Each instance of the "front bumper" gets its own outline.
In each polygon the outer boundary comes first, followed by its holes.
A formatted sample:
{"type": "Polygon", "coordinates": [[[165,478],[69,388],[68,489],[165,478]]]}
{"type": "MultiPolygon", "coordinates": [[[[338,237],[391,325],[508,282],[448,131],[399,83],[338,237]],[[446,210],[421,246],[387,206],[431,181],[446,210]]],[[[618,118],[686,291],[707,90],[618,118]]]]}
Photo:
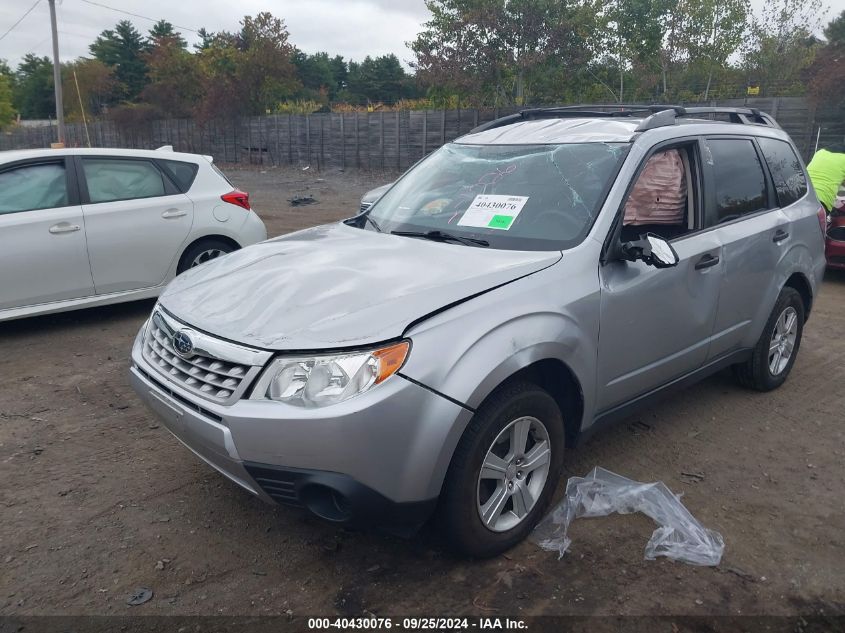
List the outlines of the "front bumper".
{"type": "Polygon", "coordinates": [[[827,230],[825,249],[825,255],[828,268],[845,269],[845,239],[841,239],[845,236],[845,213],[838,211],[834,211],[830,216],[830,223],[827,230]]]}
{"type": "Polygon", "coordinates": [[[131,381],[133,388],[171,433],[199,457],[240,486],[268,502],[303,505],[316,514],[332,521],[402,527],[421,524],[434,508],[449,461],[445,448],[455,425],[466,425],[472,412],[396,374],[372,391],[330,407],[308,410],[268,401],[240,400],[228,407],[201,399],[168,380],[145,360],[137,340],[132,355],[131,381]]]}
{"type": "Polygon", "coordinates": [[[832,239],[828,237],[826,241],[825,255],[828,268],[845,269],[845,242],[832,239]]]}

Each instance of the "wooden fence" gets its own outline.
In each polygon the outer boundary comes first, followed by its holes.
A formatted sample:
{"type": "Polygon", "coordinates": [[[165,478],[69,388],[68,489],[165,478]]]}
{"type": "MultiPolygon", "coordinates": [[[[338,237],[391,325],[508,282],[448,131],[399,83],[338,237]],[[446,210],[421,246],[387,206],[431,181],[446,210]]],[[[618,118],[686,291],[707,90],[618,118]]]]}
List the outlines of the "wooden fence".
{"type": "MultiPolygon", "coordinates": [[[[104,120],[88,123],[88,134],[93,147],[155,148],[170,144],[178,151],[212,155],[217,162],[268,165],[311,166],[319,170],[331,168],[377,170],[404,170],[426,154],[484,122],[515,112],[517,108],[426,111],[396,111],[365,113],[328,113],[304,115],[266,115],[202,124],[190,119],[157,120],[134,128],[120,128],[112,121],[104,120]]],[[[771,113],[792,137],[806,159],[812,154],[818,134],[820,143],[845,140],[845,109],[840,106],[817,109],[802,98],[775,98],[722,101],[718,105],[755,107],[771,113]]],[[[0,150],[46,147],[55,139],[55,127],[13,129],[0,135],[0,150]]],[[[67,126],[66,145],[72,147],[86,147],[86,129],[80,124],[71,124],[67,126]]]]}

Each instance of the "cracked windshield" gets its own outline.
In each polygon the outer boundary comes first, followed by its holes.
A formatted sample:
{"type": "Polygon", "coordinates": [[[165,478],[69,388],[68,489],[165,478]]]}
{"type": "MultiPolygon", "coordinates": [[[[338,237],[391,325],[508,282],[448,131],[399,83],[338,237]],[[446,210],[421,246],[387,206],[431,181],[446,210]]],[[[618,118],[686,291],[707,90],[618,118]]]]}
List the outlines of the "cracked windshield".
{"type": "Polygon", "coordinates": [[[447,145],[419,164],[382,197],[370,212],[369,229],[442,240],[451,243],[514,250],[556,250],[570,248],[580,242],[590,229],[624,154],[626,144],[592,143],[519,146],[482,146],[455,144],[447,145]]]}

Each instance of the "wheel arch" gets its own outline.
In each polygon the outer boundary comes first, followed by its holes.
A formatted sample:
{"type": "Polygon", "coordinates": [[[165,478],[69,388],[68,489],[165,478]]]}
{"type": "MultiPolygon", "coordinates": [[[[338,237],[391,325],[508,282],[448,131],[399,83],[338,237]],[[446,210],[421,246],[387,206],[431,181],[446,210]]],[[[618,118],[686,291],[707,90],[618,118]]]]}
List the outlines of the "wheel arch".
{"type": "Polygon", "coordinates": [[[181,252],[177,262],[177,270],[182,267],[183,262],[187,252],[196,245],[204,241],[219,240],[232,246],[234,250],[238,250],[242,247],[236,240],[229,236],[220,234],[207,234],[196,238],[185,245],[181,252]]]}
{"type": "Polygon", "coordinates": [[[494,393],[509,383],[524,380],[537,385],[552,396],[561,412],[563,419],[567,446],[571,446],[575,443],[580,432],[583,421],[584,407],[584,396],[581,384],[574,372],[566,363],[557,358],[545,358],[533,362],[512,374],[502,381],[485,397],[485,401],[494,393]]]}
{"type": "Polygon", "coordinates": [[[795,272],[784,282],[784,287],[790,287],[797,291],[801,296],[804,307],[804,321],[806,322],[809,317],[813,302],[813,295],[810,283],[806,276],[800,272],[795,272]]]}
{"type": "Polygon", "coordinates": [[[576,445],[580,435],[584,417],[586,402],[581,382],[569,364],[554,356],[542,356],[515,368],[507,362],[497,369],[508,369],[504,373],[494,370],[490,373],[496,376],[494,381],[487,381],[483,393],[477,393],[470,399],[473,405],[465,405],[464,415],[459,418],[444,438],[434,470],[432,482],[434,494],[440,494],[449,468],[454,458],[457,447],[476,411],[484,405],[494,394],[507,385],[514,382],[529,381],[548,392],[560,408],[564,423],[564,434],[567,448],[576,445]]]}

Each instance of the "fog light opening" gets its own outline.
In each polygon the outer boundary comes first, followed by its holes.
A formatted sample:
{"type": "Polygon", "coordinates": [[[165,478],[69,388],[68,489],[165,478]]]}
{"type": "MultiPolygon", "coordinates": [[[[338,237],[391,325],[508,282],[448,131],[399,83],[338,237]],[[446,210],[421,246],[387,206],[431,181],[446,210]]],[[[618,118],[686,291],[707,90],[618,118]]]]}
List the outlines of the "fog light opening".
{"type": "Polygon", "coordinates": [[[348,499],[342,493],[323,485],[313,484],[304,488],[300,493],[300,497],[305,506],[314,514],[324,519],[335,522],[347,522],[351,517],[351,505],[348,499]]]}

